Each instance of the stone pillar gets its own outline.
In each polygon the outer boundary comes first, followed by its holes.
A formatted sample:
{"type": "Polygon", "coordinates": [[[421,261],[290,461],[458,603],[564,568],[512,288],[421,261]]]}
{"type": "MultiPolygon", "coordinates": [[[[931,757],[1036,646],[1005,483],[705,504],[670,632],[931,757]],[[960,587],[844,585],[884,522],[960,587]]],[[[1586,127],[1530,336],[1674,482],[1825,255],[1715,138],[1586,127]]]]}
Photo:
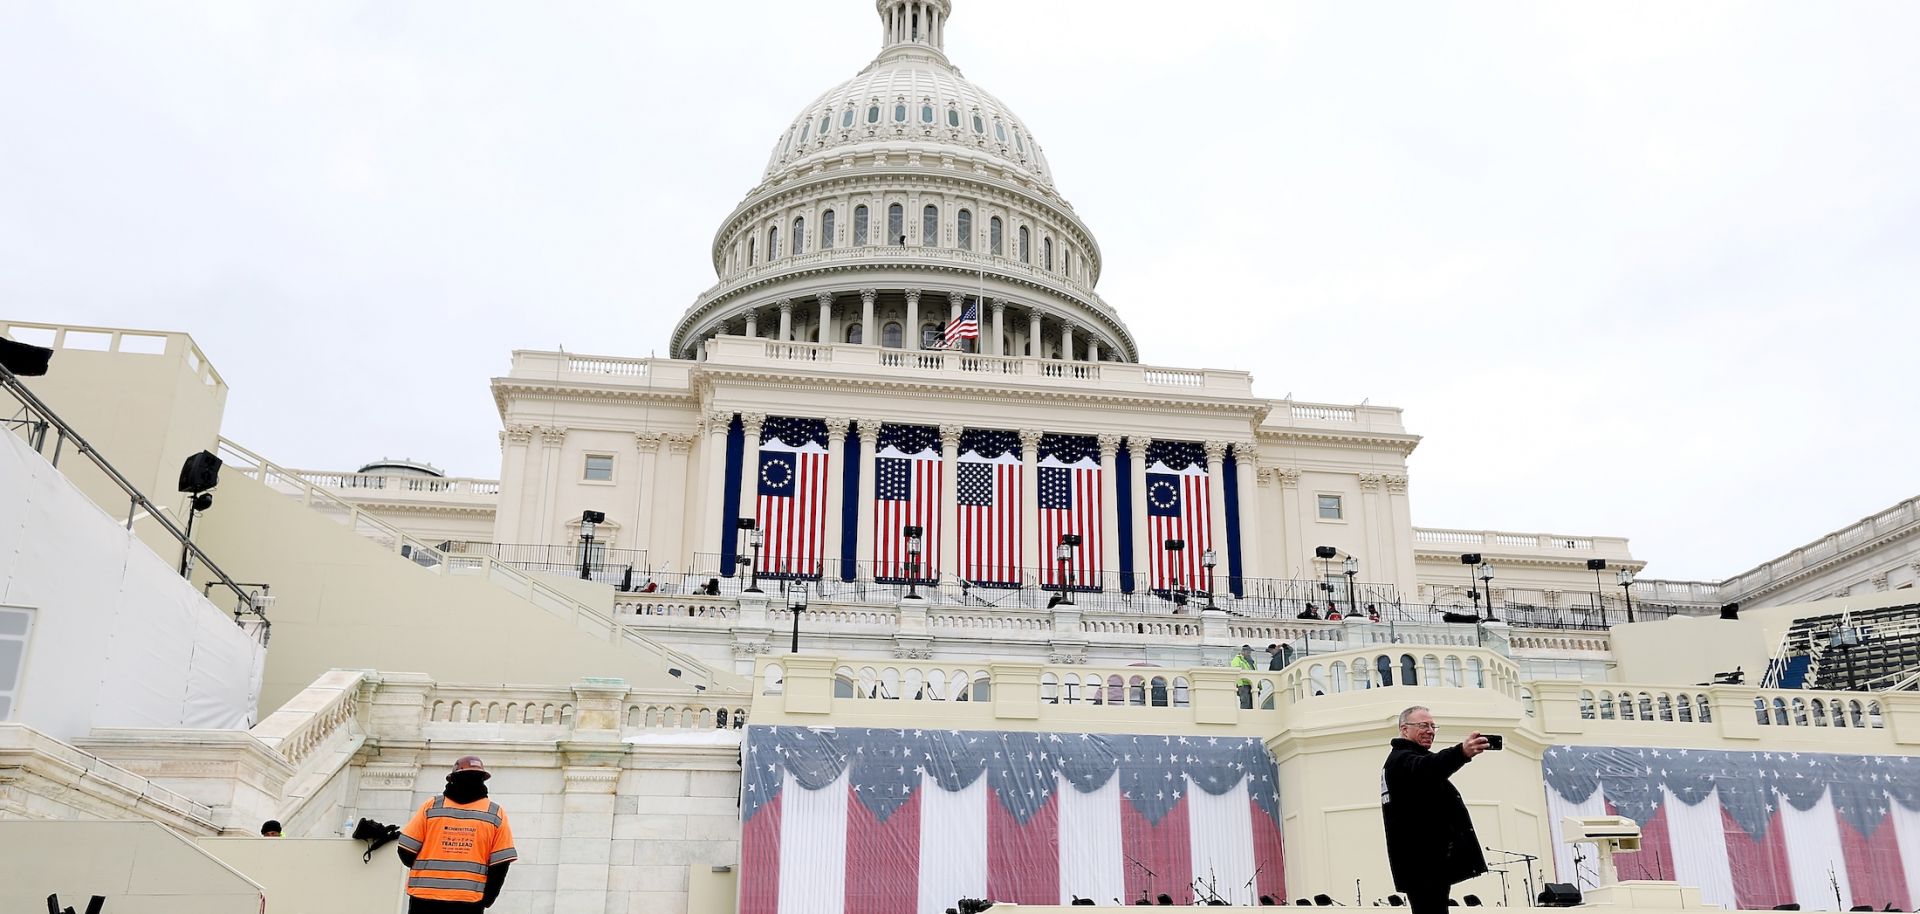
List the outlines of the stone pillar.
{"type": "MultiPolygon", "coordinates": [[[[553,914],[593,914],[607,909],[612,859],[615,796],[620,770],[617,764],[569,764],[562,767],[563,783],[558,839],[552,842],[558,853],[553,900],[553,914]]],[[[617,743],[602,751],[581,760],[591,762],[616,760],[617,743]]]]}
{"type": "Polygon", "coordinates": [[[779,312],[779,323],[778,340],[782,342],[789,342],[793,340],[792,330],[793,326],[792,312],[793,304],[791,299],[779,299],[777,305],[779,312]]]}
{"type": "Polygon", "coordinates": [[[635,432],[635,443],[638,459],[638,478],[636,484],[639,491],[635,517],[629,529],[631,538],[626,547],[648,550],[651,561],[652,531],[648,520],[658,512],[658,498],[660,489],[657,483],[660,465],[661,433],[650,431],[635,432]]]}
{"type": "Polygon", "coordinates": [[[963,429],[960,424],[941,424],[939,428],[942,455],[941,468],[939,553],[939,580],[958,580],[958,543],[956,490],[958,446],[963,429]]]}
{"type": "Polygon", "coordinates": [[[528,454],[535,429],[530,425],[510,424],[499,434],[503,451],[502,470],[503,492],[495,522],[493,538],[495,542],[527,542],[524,526],[527,509],[524,502],[538,487],[531,484],[528,478],[528,454]],[[505,493],[511,493],[511,497],[505,497],[505,493]]]}
{"type": "MultiPolygon", "coordinates": [[[[532,541],[538,543],[566,543],[567,538],[557,513],[557,486],[541,486],[539,511],[535,518],[538,524],[534,531],[539,538],[532,541]]],[[[563,445],[568,429],[561,427],[540,427],[539,433],[544,480],[578,479],[580,474],[577,470],[570,476],[565,476],[561,465],[563,445]]]]}
{"type": "MultiPolygon", "coordinates": [[[[1226,570],[1226,548],[1227,544],[1224,481],[1224,461],[1227,441],[1206,441],[1203,446],[1209,480],[1210,543],[1216,554],[1217,564],[1214,575],[1216,579],[1226,570]]],[[[1221,592],[1219,582],[1210,579],[1207,589],[1216,593],[1221,592]]]]}
{"type": "Polygon", "coordinates": [[[841,417],[830,417],[825,420],[828,436],[827,489],[823,535],[823,550],[824,560],[823,579],[839,579],[829,570],[839,568],[844,532],[842,523],[844,500],[845,440],[851,423],[849,419],[841,417]]]}
{"type": "Polygon", "coordinates": [[[747,311],[745,318],[744,336],[748,338],[758,338],[757,313],[757,309],[747,311]]]}
{"type": "Polygon", "coordinates": [[[817,332],[817,341],[823,344],[835,343],[833,321],[833,310],[834,292],[822,292],[817,295],[817,300],[819,307],[819,320],[817,332]]]}
{"type": "MultiPolygon", "coordinates": [[[[766,418],[765,414],[743,412],[740,416],[743,428],[743,453],[740,470],[740,498],[738,506],[738,516],[743,519],[753,519],[757,517],[758,460],[763,426],[766,418]]],[[[744,554],[751,556],[750,552],[744,554]]]]}
{"type": "Polygon", "coordinates": [[[861,442],[861,470],[858,481],[856,566],[867,566],[867,572],[858,576],[863,580],[872,580],[871,562],[875,549],[873,508],[875,492],[876,455],[881,424],[873,420],[861,419],[857,433],[861,442]]]}
{"type": "Polygon", "coordinates": [[[1042,344],[1042,318],[1040,312],[1036,309],[1029,309],[1028,351],[1031,356],[1035,358],[1044,357],[1045,351],[1042,344]]]}
{"type": "Polygon", "coordinates": [[[649,567],[665,568],[670,561],[673,569],[685,570],[691,567],[693,535],[687,531],[689,492],[694,490],[694,481],[690,472],[689,454],[696,439],[695,434],[667,433],[662,436],[666,449],[666,467],[656,478],[658,510],[646,519],[650,526],[650,540],[654,545],[649,555],[649,567]],[[678,547],[671,553],[663,551],[671,543],[678,547]],[[674,523],[681,525],[677,531],[673,528],[674,523]]]}
{"type": "Polygon", "coordinates": [[[1119,567],[1119,545],[1117,503],[1116,453],[1122,437],[1114,434],[1102,434],[1097,438],[1101,471],[1102,525],[1101,584],[1104,589],[1108,581],[1115,580],[1119,567]]]}
{"type": "Polygon", "coordinates": [[[861,337],[862,345],[871,346],[879,346],[880,342],[876,335],[874,318],[875,304],[877,297],[877,290],[872,288],[862,288],[859,293],[862,301],[861,322],[861,337]]]}
{"type": "Polygon", "coordinates": [[[1133,567],[1139,578],[1137,589],[1143,590],[1151,586],[1150,558],[1155,552],[1149,548],[1146,491],[1147,453],[1152,440],[1149,436],[1135,435],[1127,438],[1131,461],[1131,499],[1133,507],[1132,527],[1133,549],[1133,567]]]}
{"type": "Polygon", "coordinates": [[[1061,353],[1061,360],[1072,361],[1074,357],[1073,345],[1075,326],[1072,322],[1063,322],[1061,332],[1062,336],[1061,353]]]}
{"type": "Polygon", "coordinates": [[[1358,476],[1360,491],[1360,504],[1356,513],[1364,527],[1363,541],[1366,554],[1361,558],[1363,571],[1371,576],[1386,571],[1385,558],[1387,550],[1382,544],[1382,538],[1391,535],[1386,528],[1386,507],[1382,494],[1383,478],[1380,474],[1363,473],[1358,476]],[[1373,567],[1376,562],[1382,563],[1382,567],[1373,567]]]}
{"type": "Polygon", "coordinates": [[[1098,339],[1090,337],[1086,344],[1086,361],[1091,362],[1098,362],[1100,359],[1100,345],[1098,339]]]}
{"type": "Polygon", "coordinates": [[[1040,579],[1040,563],[1047,554],[1039,547],[1037,448],[1043,433],[1037,429],[1021,429],[1018,433],[1021,447],[1022,465],[1022,531],[1021,561],[1024,574],[1033,574],[1036,585],[1040,579]]]}
{"type": "Polygon", "coordinates": [[[959,319],[963,310],[966,296],[963,291],[949,290],[948,295],[950,306],[949,324],[959,319]]]}
{"type": "Polygon", "coordinates": [[[986,350],[997,356],[1003,356],[1007,354],[1003,343],[1004,335],[1004,313],[1007,303],[1000,299],[993,299],[991,305],[991,343],[990,348],[986,350]]]}
{"type": "Polygon", "coordinates": [[[910,288],[905,290],[907,309],[906,329],[904,344],[904,348],[911,350],[921,350],[921,342],[919,309],[920,289],[910,288]]]}
{"type": "Polygon", "coordinates": [[[687,550],[694,564],[687,566],[689,570],[708,573],[726,570],[718,568],[719,539],[721,535],[719,514],[724,493],[724,479],[726,440],[733,416],[731,412],[715,411],[706,416],[701,458],[704,468],[705,482],[698,515],[694,527],[699,533],[691,549],[687,550]],[[698,567],[699,555],[710,549],[715,551],[714,567],[698,567]]]}
{"type": "Polygon", "coordinates": [[[1287,576],[1291,578],[1297,575],[1303,579],[1312,579],[1311,571],[1294,571],[1302,566],[1292,564],[1297,561],[1311,567],[1305,552],[1304,517],[1298,490],[1301,471],[1293,467],[1278,467],[1273,470],[1273,476],[1280,486],[1281,506],[1281,528],[1284,532],[1285,563],[1283,567],[1288,568],[1287,576]]]}
{"type": "Polygon", "coordinates": [[[1244,578],[1266,577],[1260,550],[1260,528],[1261,520],[1257,484],[1255,480],[1257,473],[1257,452],[1253,442],[1239,442],[1234,445],[1240,534],[1241,573],[1244,578]]]}

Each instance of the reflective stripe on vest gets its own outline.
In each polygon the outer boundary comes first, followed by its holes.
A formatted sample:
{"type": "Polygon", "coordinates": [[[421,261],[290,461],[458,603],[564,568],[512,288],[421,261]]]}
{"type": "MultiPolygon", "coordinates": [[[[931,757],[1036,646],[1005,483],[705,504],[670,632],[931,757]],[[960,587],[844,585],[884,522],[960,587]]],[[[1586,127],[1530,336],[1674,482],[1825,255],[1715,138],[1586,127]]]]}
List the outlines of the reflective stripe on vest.
{"type": "Polygon", "coordinates": [[[500,824],[500,819],[497,813],[497,806],[490,805],[489,810],[473,810],[437,807],[428,811],[427,818],[452,818],[483,821],[497,828],[500,824]]]}
{"type": "Polygon", "coordinates": [[[484,896],[484,879],[478,883],[459,878],[439,878],[423,876],[409,877],[407,888],[442,889],[469,892],[477,896],[471,899],[442,899],[445,900],[468,900],[477,901],[484,896]]]}
{"type": "Polygon", "coordinates": [[[417,858],[411,869],[417,870],[433,870],[452,871],[485,875],[487,871],[487,866],[481,864],[464,861],[437,859],[417,858]]]}
{"type": "Polygon", "coordinates": [[[517,859],[517,850],[512,847],[507,847],[493,853],[489,859],[489,865],[496,865],[505,862],[509,862],[517,859]]]}

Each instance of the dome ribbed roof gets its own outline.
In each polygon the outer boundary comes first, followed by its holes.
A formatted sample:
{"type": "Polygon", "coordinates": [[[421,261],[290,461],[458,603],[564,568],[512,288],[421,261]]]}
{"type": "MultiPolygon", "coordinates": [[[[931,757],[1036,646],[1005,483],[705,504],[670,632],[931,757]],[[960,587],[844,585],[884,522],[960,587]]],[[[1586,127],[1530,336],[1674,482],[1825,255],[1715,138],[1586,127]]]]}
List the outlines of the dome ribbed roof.
{"type": "Polygon", "coordinates": [[[902,5],[883,0],[878,4],[889,38],[880,55],[856,76],[824,92],[800,112],[774,146],[765,176],[821,159],[832,159],[873,146],[930,149],[955,146],[1013,169],[1049,188],[1053,184],[1043,153],[1024,123],[996,97],[964,78],[940,50],[947,3],[933,6],[931,36],[913,30],[920,26],[910,20],[897,35],[887,20],[902,5]]]}

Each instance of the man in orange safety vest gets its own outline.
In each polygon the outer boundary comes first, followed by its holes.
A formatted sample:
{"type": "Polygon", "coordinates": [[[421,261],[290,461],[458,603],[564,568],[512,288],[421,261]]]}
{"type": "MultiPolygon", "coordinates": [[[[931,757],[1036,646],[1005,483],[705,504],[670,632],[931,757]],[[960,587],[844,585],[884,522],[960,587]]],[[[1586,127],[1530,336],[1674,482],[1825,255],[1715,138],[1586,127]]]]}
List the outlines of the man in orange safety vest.
{"type": "Polygon", "coordinates": [[[499,805],[488,800],[486,781],[490,776],[479,757],[465,756],[455,761],[443,794],[423,803],[403,829],[398,840],[398,857],[410,869],[405,890],[409,898],[408,914],[468,914],[481,911],[493,904],[504,884],[509,866],[517,857],[507,816],[499,805]]]}

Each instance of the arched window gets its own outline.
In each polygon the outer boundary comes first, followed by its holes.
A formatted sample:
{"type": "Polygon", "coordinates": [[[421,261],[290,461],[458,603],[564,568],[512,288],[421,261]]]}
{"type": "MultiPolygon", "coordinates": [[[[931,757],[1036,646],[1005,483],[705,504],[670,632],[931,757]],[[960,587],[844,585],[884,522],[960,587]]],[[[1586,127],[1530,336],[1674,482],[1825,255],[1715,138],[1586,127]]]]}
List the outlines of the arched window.
{"type": "Polygon", "coordinates": [[[1004,143],[1008,140],[1003,122],[996,118],[994,122],[994,127],[995,135],[999,142],[1004,143]]]}
{"type": "Polygon", "coordinates": [[[1409,653],[1401,656],[1400,667],[1400,676],[1402,684],[1410,686],[1419,684],[1416,659],[1409,653]]]}
{"type": "Polygon", "coordinates": [[[960,250],[972,251],[971,233],[972,229],[972,218],[970,210],[963,208],[958,211],[956,219],[957,245],[960,250]]]}
{"type": "Polygon", "coordinates": [[[854,321],[849,323],[845,330],[845,342],[852,344],[859,344],[863,342],[863,331],[861,322],[854,321]]]}
{"type": "Polygon", "coordinates": [[[831,112],[823,114],[820,120],[817,133],[822,140],[826,138],[831,128],[831,112]]]}
{"type": "Polygon", "coordinates": [[[1611,720],[1615,719],[1615,709],[1613,696],[1611,692],[1602,692],[1600,700],[1600,719],[1605,720],[1611,720]]]}
{"type": "Polygon", "coordinates": [[[780,250],[779,239],[779,228],[776,226],[768,228],[768,252],[770,261],[777,258],[780,250]]]}
{"type": "Polygon", "coordinates": [[[887,229],[887,235],[883,243],[889,245],[895,245],[904,244],[904,233],[903,208],[900,204],[896,203],[888,206],[887,229]]]}
{"type": "Polygon", "coordinates": [[[868,230],[869,216],[868,207],[864,205],[857,205],[854,214],[853,243],[856,247],[868,244],[868,230]]]}
{"type": "Polygon", "coordinates": [[[867,113],[867,123],[872,124],[878,123],[880,116],[880,107],[876,104],[871,104],[867,113]]]}
{"type": "Polygon", "coordinates": [[[805,252],[805,228],[804,217],[796,217],[793,224],[790,254],[797,256],[805,252]]]}
{"type": "Polygon", "coordinates": [[[1051,271],[1053,268],[1053,246],[1050,237],[1042,239],[1042,264],[1044,269],[1051,271]]]}
{"type": "Polygon", "coordinates": [[[855,111],[852,107],[848,107],[843,113],[841,125],[842,129],[848,129],[852,127],[855,119],[855,111]]]}
{"type": "Polygon", "coordinates": [[[958,128],[961,122],[958,109],[950,106],[947,112],[947,122],[949,127],[958,128]]]}
{"type": "Polygon", "coordinates": [[[823,211],[820,232],[820,240],[819,247],[824,250],[834,248],[836,225],[836,215],[833,209],[823,211]]]}
{"type": "Polygon", "coordinates": [[[973,131],[977,134],[984,134],[985,130],[983,118],[977,111],[972,115],[972,123],[973,131]]]}
{"type": "Polygon", "coordinates": [[[884,325],[882,335],[882,345],[887,348],[902,348],[902,338],[903,329],[900,323],[891,321],[884,325]]]}
{"type": "Polygon", "coordinates": [[[1018,231],[1018,258],[1023,263],[1031,263],[1030,256],[1030,234],[1027,227],[1021,226],[1018,231]]]}
{"type": "Polygon", "coordinates": [[[935,123],[935,111],[930,101],[923,101],[921,112],[922,123],[929,124],[935,123]]]}
{"type": "Polygon", "coordinates": [[[925,246],[934,246],[938,244],[939,238],[939,212],[936,206],[929,204],[924,207],[923,212],[921,231],[921,243],[925,246]]]}
{"type": "Polygon", "coordinates": [[[1387,687],[1394,685],[1392,658],[1385,655],[1381,655],[1376,658],[1376,669],[1380,686],[1387,687]]]}
{"type": "Polygon", "coordinates": [[[989,224],[989,253],[999,257],[1003,252],[1003,224],[1001,218],[997,216],[991,216],[989,224]]]}
{"type": "Polygon", "coordinates": [[[907,119],[907,105],[903,102],[897,102],[894,111],[894,120],[898,123],[904,123],[907,119]]]}

